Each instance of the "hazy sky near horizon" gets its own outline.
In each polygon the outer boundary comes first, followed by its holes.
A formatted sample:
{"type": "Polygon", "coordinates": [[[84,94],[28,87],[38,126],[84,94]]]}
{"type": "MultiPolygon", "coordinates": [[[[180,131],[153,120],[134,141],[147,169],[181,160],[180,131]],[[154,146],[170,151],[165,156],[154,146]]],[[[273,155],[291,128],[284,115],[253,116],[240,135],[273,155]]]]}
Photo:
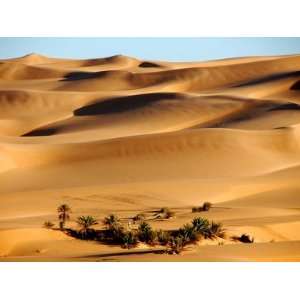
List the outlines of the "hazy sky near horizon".
{"type": "Polygon", "coordinates": [[[0,38],[0,59],[9,58],[22,56],[31,53],[36,53],[48,56],[67,58],[94,58],[105,57],[120,54],[136,57],[141,59],[156,60],[185,61],[192,61],[218,59],[229,57],[251,56],[258,55],[273,55],[300,54],[300,38],[248,38],[243,38],[0,38]]]}

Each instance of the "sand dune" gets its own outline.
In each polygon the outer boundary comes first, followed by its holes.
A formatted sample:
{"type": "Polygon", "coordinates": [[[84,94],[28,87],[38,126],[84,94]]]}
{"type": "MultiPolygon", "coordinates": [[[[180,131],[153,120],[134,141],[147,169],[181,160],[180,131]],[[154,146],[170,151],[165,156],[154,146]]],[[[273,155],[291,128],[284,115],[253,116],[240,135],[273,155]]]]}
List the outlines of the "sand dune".
{"type": "Polygon", "coordinates": [[[247,57],[203,62],[182,63],[141,60],[120,55],[106,58],[81,60],[52,58],[36,54],[31,54],[20,58],[0,60],[0,260],[209,260],[296,261],[300,259],[299,211],[300,139],[300,56],[247,57]],[[74,239],[57,230],[41,229],[43,222],[48,219],[56,222],[56,206],[67,202],[73,209],[71,225],[76,226],[74,219],[81,214],[91,214],[100,219],[112,211],[125,219],[139,212],[148,213],[154,209],[166,206],[176,211],[176,217],[166,222],[150,220],[151,225],[158,229],[174,229],[190,221],[194,216],[190,208],[206,201],[213,202],[213,209],[204,215],[210,219],[222,222],[230,235],[248,233],[255,238],[255,244],[245,245],[230,241],[203,243],[188,249],[180,256],[156,255],[148,248],[129,251],[118,247],[74,239]]]}

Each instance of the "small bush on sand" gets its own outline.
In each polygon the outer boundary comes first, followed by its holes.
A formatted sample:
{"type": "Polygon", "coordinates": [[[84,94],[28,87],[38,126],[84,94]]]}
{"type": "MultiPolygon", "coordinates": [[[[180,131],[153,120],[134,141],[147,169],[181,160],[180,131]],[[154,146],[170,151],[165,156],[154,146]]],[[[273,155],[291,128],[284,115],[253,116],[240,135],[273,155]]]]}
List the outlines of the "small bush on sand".
{"type": "Polygon", "coordinates": [[[212,205],[210,202],[204,202],[204,204],[202,206],[202,210],[205,211],[209,211],[211,209],[212,205]]]}
{"type": "Polygon", "coordinates": [[[246,234],[242,234],[239,238],[239,241],[243,243],[252,243],[254,242],[254,238],[251,238],[250,235],[246,234]]]}
{"type": "Polygon", "coordinates": [[[54,227],[54,223],[53,223],[50,221],[45,221],[43,225],[44,228],[51,229],[54,227]]]}
{"type": "Polygon", "coordinates": [[[222,224],[221,223],[217,223],[213,221],[210,223],[209,232],[209,238],[214,239],[219,237],[220,238],[225,238],[225,229],[224,229],[222,224]]]}
{"type": "Polygon", "coordinates": [[[157,241],[162,245],[167,245],[170,240],[171,236],[169,232],[161,230],[160,230],[156,233],[157,239],[157,241]]]}
{"type": "Polygon", "coordinates": [[[231,240],[236,242],[238,241],[244,243],[252,243],[254,242],[254,238],[251,238],[250,235],[246,234],[242,234],[241,236],[233,236],[232,235],[231,240]]]}
{"type": "Polygon", "coordinates": [[[193,213],[199,212],[208,211],[211,209],[212,205],[210,202],[204,202],[202,206],[198,207],[193,207],[192,210],[193,213]]]}
{"type": "Polygon", "coordinates": [[[146,217],[145,214],[139,213],[141,214],[138,214],[132,218],[134,223],[139,222],[140,222],[144,221],[146,217]]]}
{"type": "Polygon", "coordinates": [[[200,237],[200,235],[192,224],[185,224],[183,227],[178,230],[178,235],[182,237],[183,237],[184,241],[189,242],[193,242],[197,241],[200,237]]]}
{"type": "Polygon", "coordinates": [[[195,230],[199,235],[204,237],[205,238],[209,238],[210,236],[210,224],[208,220],[204,218],[200,217],[198,217],[193,219],[192,224],[195,230]]]}
{"type": "Polygon", "coordinates": [[[139,225],[138,230],[138,237],[140,241],[147,243],[152,244],[155,242],[156,236],[156,232],[152,230],[151,226],[148,223],[144,222],[143,222],[139,225]]]}
{"type": "Polygon", "coordinates": [[[192,213],[200,212],[201,210],[200,211],[201,207],[193,207],[192,209],[192,213]]]}
{"type": "Polygon", "coordinates": [[[134,247],[136,246],[138,242],[138,238],[136,234],[135,233],[131,231],[126,231],[128,232],[124,232],[121,238],[122,247],[129,249],[134,247]]]}

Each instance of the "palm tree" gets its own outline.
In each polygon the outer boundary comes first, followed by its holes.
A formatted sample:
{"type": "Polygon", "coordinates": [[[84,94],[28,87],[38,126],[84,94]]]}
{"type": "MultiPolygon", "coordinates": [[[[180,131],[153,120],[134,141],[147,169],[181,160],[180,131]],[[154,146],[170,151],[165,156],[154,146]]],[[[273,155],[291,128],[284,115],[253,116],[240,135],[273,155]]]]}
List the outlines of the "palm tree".
{"type": "Polygon", "coordinates": [[[224,229],[222,224],[221,223],[217,223],[213,221],[212,221],[210,225],[210,231],[209,229],[210,234],[210,238],[213,239],[218,237],[223,238],[225,237],[225,229],[224,229]]]}
{"type": "Polygon", "coordinates": [[[106,229],[111,229],[118,226],[119,224],[120,226],[120,221],[118,217],[116,215],[112,214],[110,215],[109,216],[104,218],[103,224],[108,228],[106,229]]]}
{"type": "Polygon", "coordinates": [[[208,220],[204,218],[198,217],[193,219],[192,224],[196,232],[203,236],[205,238],[211,237],[210,236],[210,224],[208,220]]]}
{"type": "Polygon", "coordinates": [[[81,231],[84,237],[87,233],[90,227],[99,223],[97,221],[94,217],[90,216],[82,216],[78,217],[78,218],[76,222],[81,227],[81,231]]]}
{"type": "Polygon", "coordinates": [[[60,229],[63,230],[65,225],[66,221],[70,219],[71,208],[66,204],[61,204],[57,209],[58,214],[58,218],[60,221],[59,226],[60,224],[60,229]]]}
{"type": "Polygon", "coordinates": [[[127,231],[129,232],[124,232],[121,238],[121,242],[123,247],[129,249],[133,247],[138,243],[138,239],[135,233],[131,231],[127,231]]]}
{"type": "Polygon", "coordinates": [[[152,244],[154,243],[156,236],[156,232],[152,230],[151,226],[147,223],[146,222],[142,222],[138,228],[138,236],[140,240],[140,241],[152,244]]]}
{"type": "Polygon", "coordinates": [[[199,238],[200,233],[196,230],[194,226],[189,224],[185,224],[183,227],[178,230],[179,236],[181,236],[183,237],[185,241],[190,242],[194,242],[198,240],[199,238]]]}
{"type": "Polygon", "coordinates": [[[124,233],[124,229],[121,225],[119,218],[116,215],[112,214],[107,217],[104,218],[103,223],[106,227],[107,228],[107,232],[110,237],[114,242],[118,242],[122,241],[122,237],[124,233]]]}
{"type": "Polygon", "coordinates": [[[45,221],[43,225],[44,227],[48,229],[52,229],[54,227],[54,223],[53,223],[50,221],[45,221]]]}

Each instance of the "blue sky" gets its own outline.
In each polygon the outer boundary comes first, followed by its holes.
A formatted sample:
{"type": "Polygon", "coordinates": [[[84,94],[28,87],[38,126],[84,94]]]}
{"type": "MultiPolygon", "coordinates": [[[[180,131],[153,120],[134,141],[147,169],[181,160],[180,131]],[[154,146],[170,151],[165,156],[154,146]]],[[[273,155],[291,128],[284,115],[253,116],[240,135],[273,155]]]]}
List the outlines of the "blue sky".
{"type": "Polygon", "coordinates": [[[8,58],[22,56],[29,53],[38,53],[44,55],[56,57],[79,58],[93,58],[104,57],[119,54],[127,55],[143,59],[179,61],[194,61],[216,59],[231,57],[258,55],[268,55],[293,54],[300,53],[300,38],[0,38],[0,58],[8,58]]]}

